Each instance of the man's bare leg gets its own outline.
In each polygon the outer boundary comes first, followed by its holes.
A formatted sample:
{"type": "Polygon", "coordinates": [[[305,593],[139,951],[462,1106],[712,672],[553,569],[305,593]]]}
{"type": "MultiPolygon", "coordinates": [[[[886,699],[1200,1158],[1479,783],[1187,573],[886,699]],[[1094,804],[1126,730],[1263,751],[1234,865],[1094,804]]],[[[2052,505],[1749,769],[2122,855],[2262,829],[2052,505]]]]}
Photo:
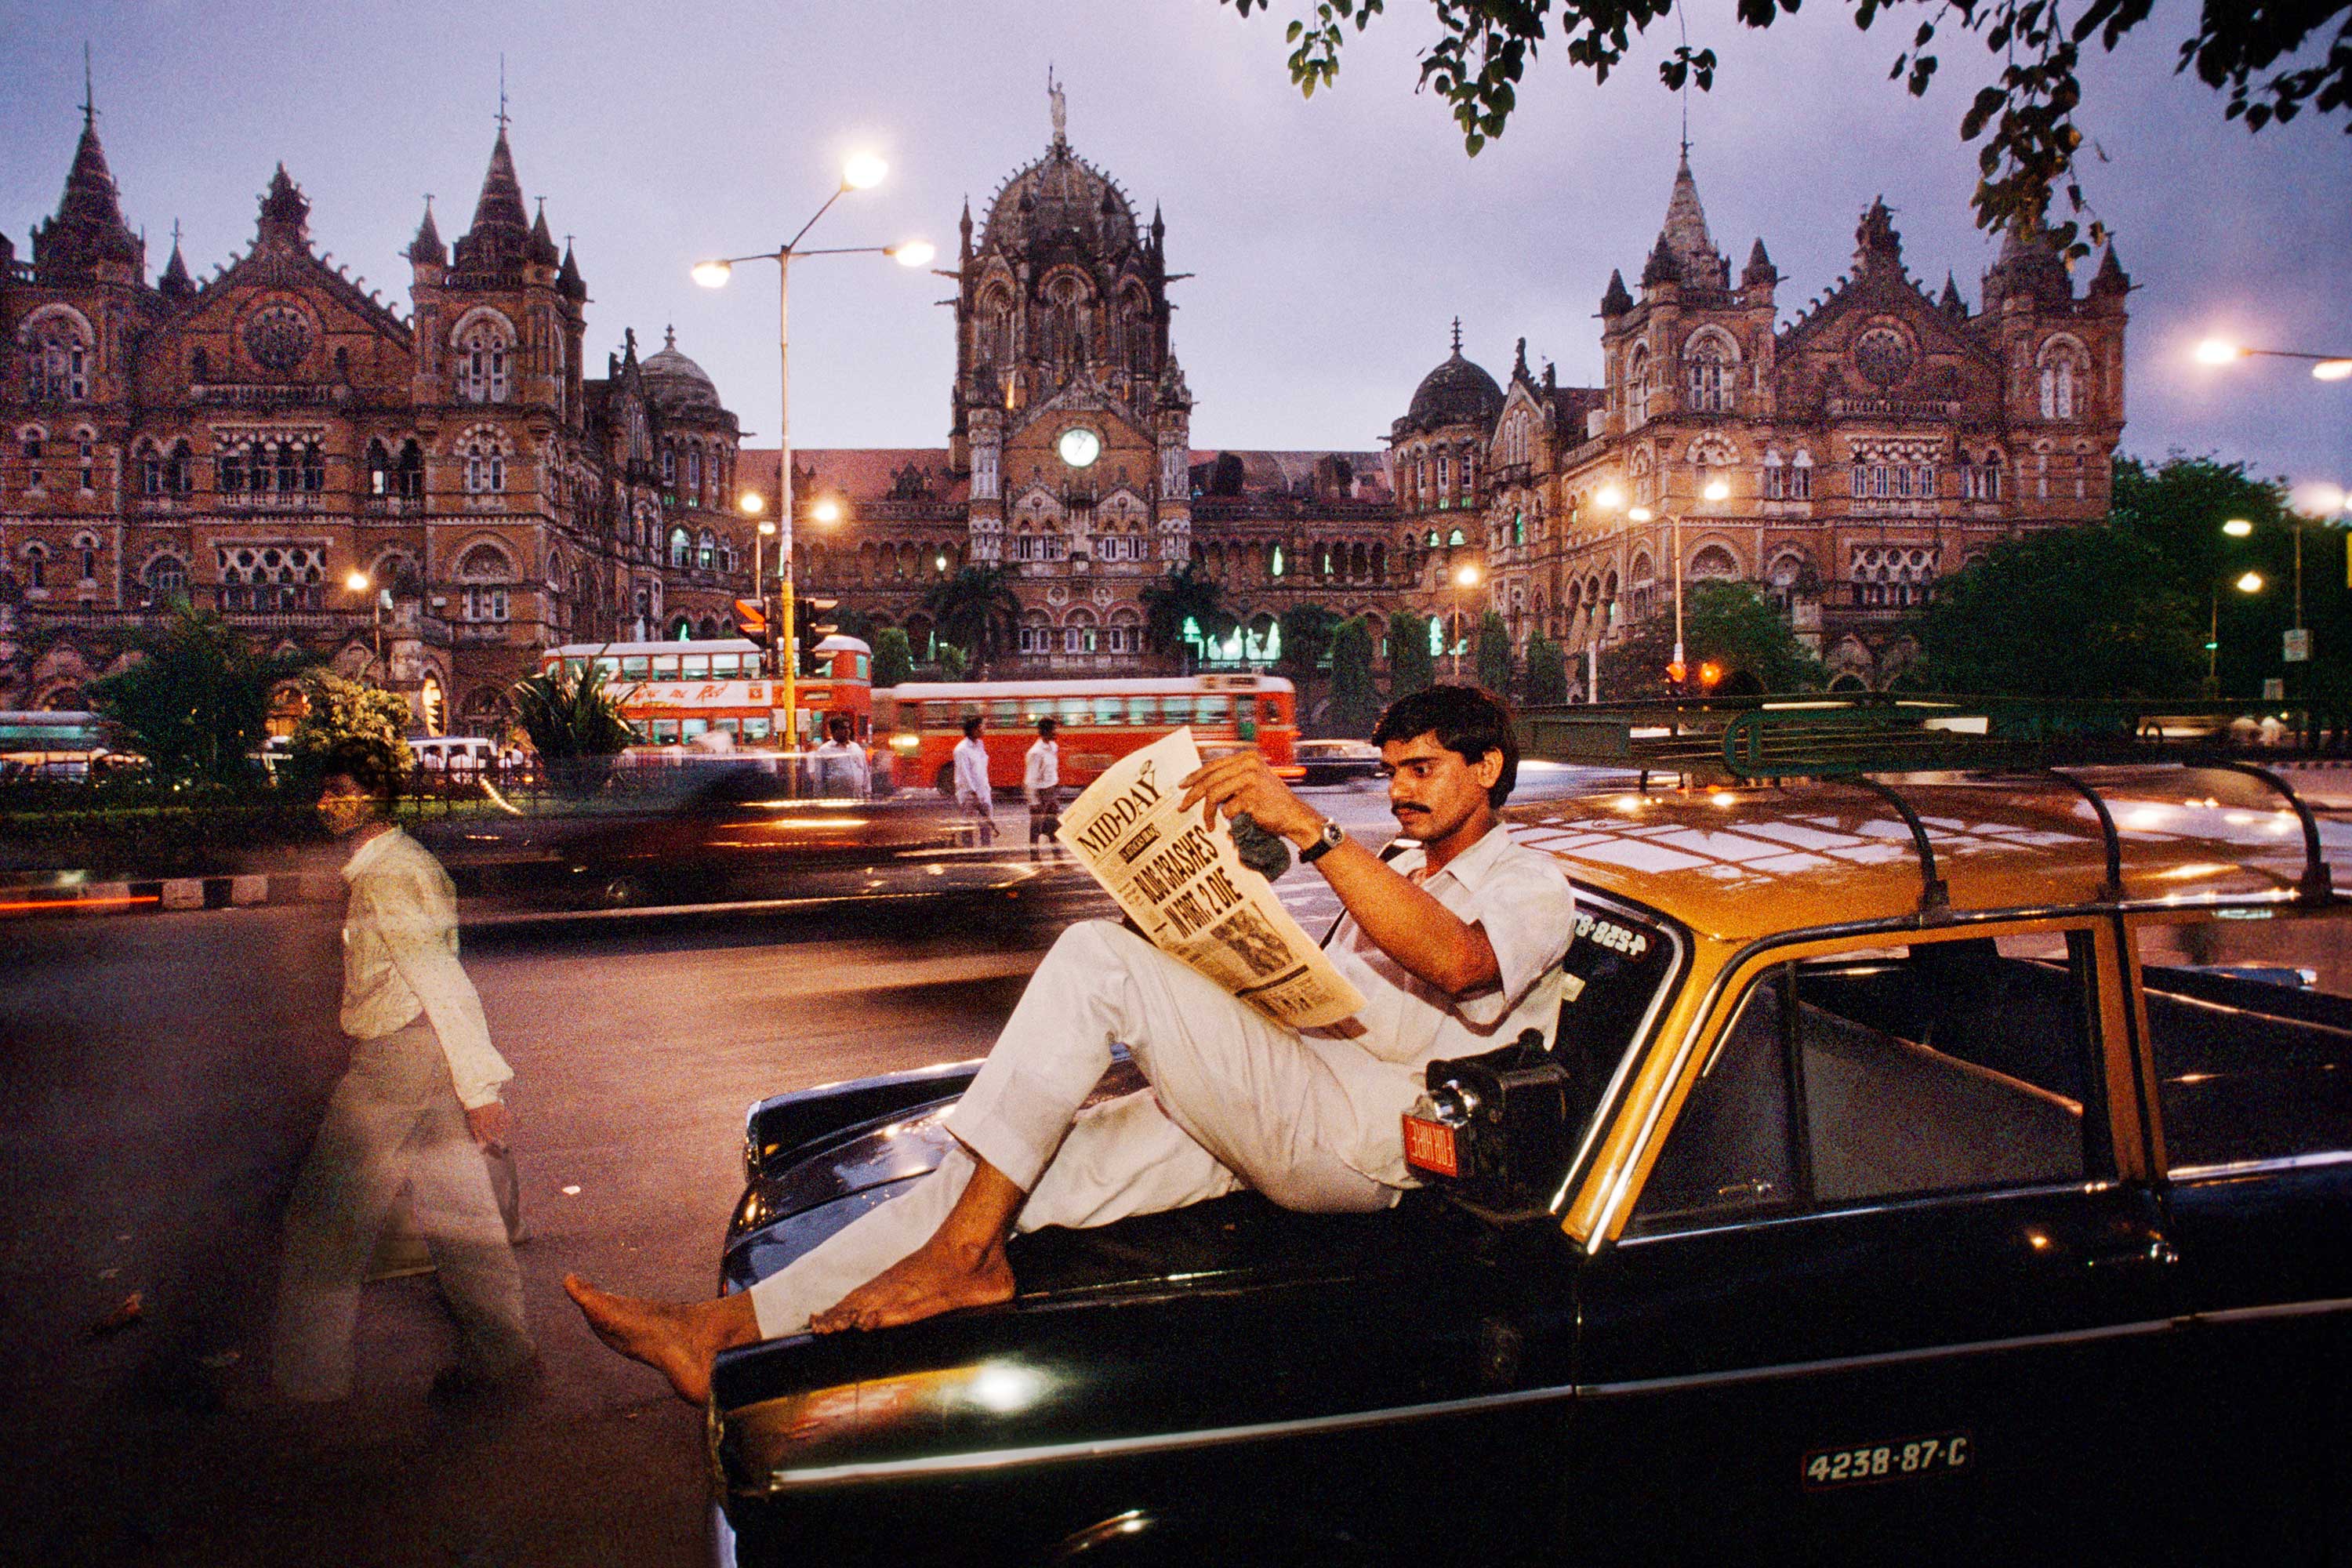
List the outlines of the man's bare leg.
{"type": "Polygon", "coordinates": [[[616,1295],[598,1289],[575,1274],[567,1274],[562,1282],[598,1337],[611,1349],[664,1373],[680,1397],[697,1405],[708,1399],[712,1364],[719,1351],[756,1342],[761,1337],[751,1296],[740,1293],[708,1300],[671,1303],[616,1295]]]}
{"type": "Polygon", "coordinates": [[[913,1321],[952,1310],[1010,1300],[1015,1285],[1004,1251],[1005,1237],[1027,1194],[994,1166],[973,1152],[974,1173],[936,1232],[915,1251],[811,1320],[812,1331],[823,1334],[850,1329],[879,1329],[913,1321]]]}

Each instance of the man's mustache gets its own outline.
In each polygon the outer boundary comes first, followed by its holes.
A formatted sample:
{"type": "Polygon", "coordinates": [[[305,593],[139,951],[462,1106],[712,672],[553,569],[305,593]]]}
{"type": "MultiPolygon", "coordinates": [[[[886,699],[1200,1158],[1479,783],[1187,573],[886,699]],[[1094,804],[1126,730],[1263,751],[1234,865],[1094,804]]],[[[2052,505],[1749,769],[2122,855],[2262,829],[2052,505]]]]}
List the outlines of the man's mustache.
{"type": "Polygon", "coordinates": [[[1409,814],[1427,814],[1429,808],[1416,805],[1404,804],[1392,806],[1392,815],[1400,816],[1409,814]]]}

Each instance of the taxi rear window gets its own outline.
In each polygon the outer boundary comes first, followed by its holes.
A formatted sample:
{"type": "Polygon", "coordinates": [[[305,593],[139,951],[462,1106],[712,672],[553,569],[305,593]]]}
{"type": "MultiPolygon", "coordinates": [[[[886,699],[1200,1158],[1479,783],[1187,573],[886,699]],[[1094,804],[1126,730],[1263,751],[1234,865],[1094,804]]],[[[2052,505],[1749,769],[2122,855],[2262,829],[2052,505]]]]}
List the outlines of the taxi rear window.
{"type": "Polygon", "coordinates": [[[1618,1066],[1643,1033],[1675,972],[1681,945],[1664,922],[1644,911],[1597,898],[1580,887],[1574,932],[1562,964],[1568,980],[1553,1051],[1569,1073],[1569,1125],[1584,1127],[1601,1102],[1618,1066]]]}

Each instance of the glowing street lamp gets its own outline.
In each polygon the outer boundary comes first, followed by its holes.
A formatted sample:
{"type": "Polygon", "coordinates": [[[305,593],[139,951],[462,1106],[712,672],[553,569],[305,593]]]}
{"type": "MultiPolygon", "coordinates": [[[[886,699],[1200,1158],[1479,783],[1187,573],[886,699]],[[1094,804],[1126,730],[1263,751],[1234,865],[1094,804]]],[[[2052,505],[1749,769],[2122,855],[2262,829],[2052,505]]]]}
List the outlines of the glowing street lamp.
{"type": "Polygon", "coordinates": [[[382,597],[370,593],[373,585],[368,574],[353,568],[345,578],[345,587],[353,594],[371,594],[370,601],[373,654],[369,672],[373,674],[380,669],[382,662],[381,625],[382,597]]]}
{"type": "Polygon", "coordinates": [[[1465,601],[1471,591],[1475,589],[1482,578],[1481,569],[1475,563],[1465,563],[1454,574],[1458,591],[1454,602],[1454,623],[1453,674],[1455,683],[1461,680],[1462,632],[1461,624],[1465,601]]]}
{"type": "Polygon", "coordinates": [[[788,746],[798,741],[797,647],[793,567],[793,481],[789,425],[789,282],[791,263],[802,258],[819,255],[875,254],[889,256],[909,268],[926,266],[937,253],[927,241],[908,240],[895,245],[801,249],[800,243],[839,197],[849,191],[872,189],[888,174],[887,162],[869,153],[855,155],[845,163],[839,185],[793,237],[772,252],[698,262],[690,271],[696,283],[713,289],[728,283],[735,263],[754,260],[774,260],[778,265],[780,408],[779,413],[780,491],[776,522],[780,610],[773,639],[782,670],[781,693],[788,746]]]}
{"type": "Polygon", "coordinates": [[[828,496],[816,501],[810,510],[814,521],[829,525],[839,521],[843,514],[841,506],[837,499],[828,496]]]}
{"type": "Polygon", "coordinates": [[[2217,366],[2256,356],[2292,359],[2310,363],[2312,377],[2324,382],[2338,382],[2352,379],[2352,356],[2298,351],[2249,347],[2222,337],[2207,337],[2196,345],[2191,355],[2200,363],[2217,366]]]}

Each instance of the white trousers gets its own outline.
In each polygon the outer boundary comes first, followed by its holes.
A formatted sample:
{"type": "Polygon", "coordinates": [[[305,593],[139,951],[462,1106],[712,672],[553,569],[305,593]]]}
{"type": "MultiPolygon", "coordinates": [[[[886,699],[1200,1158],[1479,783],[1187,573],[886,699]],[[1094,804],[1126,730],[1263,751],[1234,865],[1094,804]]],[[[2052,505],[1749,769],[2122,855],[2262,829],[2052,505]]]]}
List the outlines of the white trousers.
{"type": "Polygon", "coordinates": [[[512,1371],[534,1352],[524,1321],[520,1277],[482,1152],[471,1138],[436,1033],[423,1018],[392,1034],[357,1042],[294,1188],[285,1218],[285,1243],[273,1331],[273,1375],[279,1391],[298,1399],[328,1400],[348,1396],[352,1380],[352,1343],[362,1285],[402,1187],[412,1194],[411,1218],[436,1266],[438,1287],[459,1329],[459,1363],[471,1373],[492,1377],[512,1371]]]}
{"type": "Polygon", "coordinates": [[[1182,1206],[1251,1186],[1285,1207],[1311,1212],[1372,1212],[1394,1204],[1398,1192],[1347,1166],[1333,1151],[1356,1146],[1355,1115],[1335,1075],[1297,1037],[1120,925],[1091,921],[1067,929],[1040,965],[982,1070],[944,1123],[961,1142],[940,1167],[750,1289],[762,1337],[804,1332],[810,1318],[902,1258],[934,1235],[982,1158],[1027,1193],[1016,1227],[1088,1226],[1182,1206]],[[1152,1088],[1079,1110],[1110,1064],[1113,1043],[1124,1043],[1152,1088]]]}

